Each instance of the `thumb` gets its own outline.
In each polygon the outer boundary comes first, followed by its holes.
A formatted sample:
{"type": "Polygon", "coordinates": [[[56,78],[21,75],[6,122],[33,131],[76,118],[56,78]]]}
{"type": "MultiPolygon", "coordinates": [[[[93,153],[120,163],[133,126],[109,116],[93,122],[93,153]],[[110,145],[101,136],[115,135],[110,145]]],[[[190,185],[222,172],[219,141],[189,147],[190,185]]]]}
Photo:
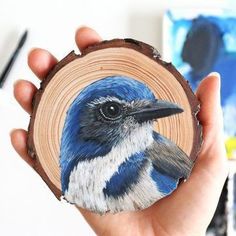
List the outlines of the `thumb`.
{"type": "Polygon", "coordinates": [[[196,94],[200,102],[200,111],[198,115],[199,122],[202,124],[203,132],[203,142],[201,151],[198,156],[189,179],[181,185],[179,187],[169,198],[173,198],[173,202],[178,200],[178,206],[181,206],[181,210],[178,211],[178,215],[180,219],[186,216],[186,212],[189,212],[191,208],[191,213],[188,217],[188,221],[191,226],[192,221],[196,224],[207,226],[215,211],[228,171],[227,161],[224,146],[223,134],[222,113],[220,103],[220,75],[217,73],[213,73],[206,77],[200,84],[196,94]]]}
{"type": "Polygon", "coordinates": [[[220,103],[220,75],[217,73],[212,73],[204,79],[199,86],[196,94],[200,102],[200,111],[198,115],[199,122],[202,124],[203,134],[203,143],[201,152],[198,157],[193,172],[197,172],[201,169],[206,169],[209,174],[220,177],[220,172],[227,173],[224,169],[227,163],[223,135],[223,120],[222,111],[220,103]]]}
{"type": "Polygon", "coordinates": [[[221,106],[220,101],[220,74],[216,72],[212,72],[214,73],[209,74],[200,84],[197,90],[196,95],[201,105],[200,106],[200,111],[198,115],[198,118],[203,128],[203,137],[204,141],[208,141],[206,139],[211,138],[209,137],[215,138],[215,134],[222,136],[223,126],[223,122],[221,106]]]}

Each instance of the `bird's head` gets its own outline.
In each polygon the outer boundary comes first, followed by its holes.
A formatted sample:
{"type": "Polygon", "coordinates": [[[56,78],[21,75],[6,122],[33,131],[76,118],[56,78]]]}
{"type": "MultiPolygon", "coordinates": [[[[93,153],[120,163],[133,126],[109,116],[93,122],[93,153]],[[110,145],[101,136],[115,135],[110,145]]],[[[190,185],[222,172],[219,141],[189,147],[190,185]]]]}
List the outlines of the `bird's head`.
{"type": "Polygon", "coordinates": [[[183,111],[180,107],[173,103],[166,101],[156,99],[152,92],[145,84],[130,78],[122,76],[110,76],[95,82],[83,89],[73,102],[68,111],[62,135],[62,146],[64,145],[68,148],[70,147],[73,152],[76,152],[76,146],[81,153],[81,143],[88,147],[84,149],[89,153],[96,151],[98,155],[100,150],[108,150],[127,136],[144,125],[148,125],[152,126],[154,120],[164,117],[179,113],[183,111]]]}
{"type": "Polygon", "coordinates": [[[183,110],[175,104],[165,101],[157,100],[149,88],[145,84],[130,78],[122,76],[111,76],[92,83],[81,91],[75,99],[69,108],[66,117],[62,134],[60,149],[60,160],[62,187],[63,193],[67,189],[69,180],[70,173],[78,161],[89,160],[101,156],[105,156],[114,147],[122,141],[129,140],[128,143],[139,146],[145,138],[149,140],[152,138],[153,130],[152,124],[154,120],[182,112],[183,110]]]}

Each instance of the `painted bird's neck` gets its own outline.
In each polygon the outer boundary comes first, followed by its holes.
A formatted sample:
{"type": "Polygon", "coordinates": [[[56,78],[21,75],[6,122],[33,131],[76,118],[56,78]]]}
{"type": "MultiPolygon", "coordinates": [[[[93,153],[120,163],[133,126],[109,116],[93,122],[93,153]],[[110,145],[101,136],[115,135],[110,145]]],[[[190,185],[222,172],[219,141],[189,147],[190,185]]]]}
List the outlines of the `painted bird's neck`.
{"type": "MultiPolygon", "coordinates": [[[[113,163],[116,171],[120,165],[131,156],[137,153],[144,151],[149,146],[153,143],[153,124],[147,123],[141,126],[137,127],[133,130],[115,145],[111,147],[106,147],[99,145],[94,146],[94,143],[80,143],[77,146],[77,150],[80,152],[71,152],[69,148],[67,152],[62,153],[61,160],[66,160],[62,163],[61,161],[61,177],[62,183],[64,191],[68,186],[69,178],[70,174],[79,163],[91,163],[91,167],[93,167],[93,163],[100,163],[103,168],[109,163],[113,163]]],[[[99,170],[94,165],[94,170],[99,170]]]]}
{"type": "MultiPolygon", "coordinates": [[[[103,156],[97,156],[96,158],[80,161],[73,168],[70,173],[70,179],[68,187],[65,194],[70,202],[75,202],[76,196],[80,196],[79,199],[86,199],[87,196],[91,196],[94,198],[94,202],[104,198],[103,191],[106,187],[106,183],[109,182],[114,174],[118,173],[119,167],[124,163],[130,158],[136,154],[142,152],[146,150],[148,146],[152,145],[153,141],[152,131],[152,127],[149,123],[149,125],[144,125],[133,132],[114,146],[112,148],[110,152],[103,156]]],[[[81,206],[87,203],[85,202],[80,202],[81,206]]]]}
{"type": "Polygon", "coordinates": [[[121,164],[125,162],[130,157],[138,153],[144,152],[153,142],[153,128],[152,124],[145,124],[135,129],[128,135],[123,139],[115,145],[112,147],[110,151],[103,155],[99,155],[93,158],[89,157],[86,159],[80,159],[77,163],[77,164],[81,163],[83,166],[85,162],[86,163],[88,164],[85,165],[89,165],[93,166],[95,162],[97,164],[93,167],[95,172],[98,170],[98,172],[102,171],[102,168],[110,166],[108,169],[112,170],[112,172],[116,172],[121,164]],[[98,166],[102,167],[99,171],[98,168],[99,170],[98,166]]]}

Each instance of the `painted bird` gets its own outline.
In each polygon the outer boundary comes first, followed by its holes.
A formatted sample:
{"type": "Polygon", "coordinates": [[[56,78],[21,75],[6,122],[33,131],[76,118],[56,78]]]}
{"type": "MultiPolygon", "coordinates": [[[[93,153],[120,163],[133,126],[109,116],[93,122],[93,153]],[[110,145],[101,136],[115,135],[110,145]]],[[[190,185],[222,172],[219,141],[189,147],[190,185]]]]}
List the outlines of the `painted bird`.
{"type": "Polygon", "coordinates": [[[153,130],[153,124],[156,119],[183,112],[179,106],[166,101],[157,100],[149,88],[144,84],[131,78],[123,76],[110,76],[92,83],[81,91],[70,106],[67,113],[61,139],[60,154],[61,180],[62,192],[66,200],[79,206],[101,214],[108,212],[114,213],[127,210],[129,211],[147,208],[161,198],[169,194],[177,188],[178,183],[181,178],[185,179],[189,176],[193,163],[183,151],[175,144],[153,130]]]}

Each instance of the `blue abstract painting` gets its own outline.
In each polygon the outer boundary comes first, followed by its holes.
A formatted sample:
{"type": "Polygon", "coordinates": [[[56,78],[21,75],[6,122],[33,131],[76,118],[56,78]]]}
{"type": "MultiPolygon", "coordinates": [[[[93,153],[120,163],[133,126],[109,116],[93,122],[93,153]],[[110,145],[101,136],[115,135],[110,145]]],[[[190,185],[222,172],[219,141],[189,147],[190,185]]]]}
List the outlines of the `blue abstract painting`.
{"type": "Polygon", "coordinates": [[[221,83],[221,99],[224,114],[225,124],[225,128],[226,144],[229,157],[236,158],[236,79],[236,14],[230,13],[226,11],[222,11],[216,10],[211,12],[209,11],[197,12],[193,10],[170,10],[166,12],[164,19],[164,59],[170,60],[184,76],[189,82],[194,91],[195,91],[202,78],[203,78],[211,72],[215,71],[220,73],[222,78],[221,83]]]}

